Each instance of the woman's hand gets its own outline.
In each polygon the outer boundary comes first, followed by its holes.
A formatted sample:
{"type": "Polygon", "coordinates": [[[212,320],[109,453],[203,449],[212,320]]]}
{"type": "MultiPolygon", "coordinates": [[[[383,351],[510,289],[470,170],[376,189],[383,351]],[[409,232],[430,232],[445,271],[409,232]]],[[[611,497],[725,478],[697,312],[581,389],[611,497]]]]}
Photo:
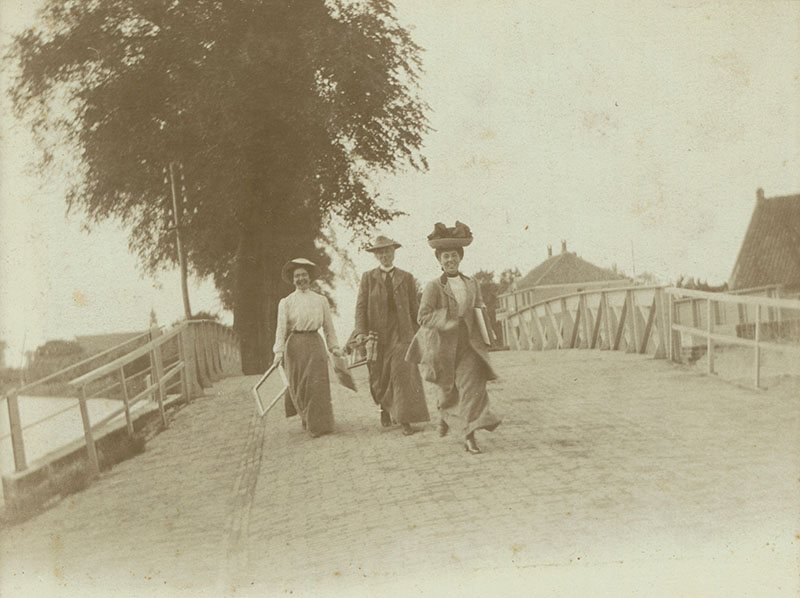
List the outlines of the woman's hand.
{"type": "Polygon", "coordinates": [[[281,364],[283,360],[284,354],[283,352],[276,352],[274,356],[273,365],[274,366],[281,364]]]}
{"type": "Polygon", "coordinates": [[[344,355],[341,349],[337,348],[335,348],[330,351],[333,355],[342,358],[344,355]]]}
{"type": "Polygon", "coordinates": [[[442,330],[447,331],[451,330],[457,327],[458,323],[458,320],[446,320],[442,326],[442,330]]]}

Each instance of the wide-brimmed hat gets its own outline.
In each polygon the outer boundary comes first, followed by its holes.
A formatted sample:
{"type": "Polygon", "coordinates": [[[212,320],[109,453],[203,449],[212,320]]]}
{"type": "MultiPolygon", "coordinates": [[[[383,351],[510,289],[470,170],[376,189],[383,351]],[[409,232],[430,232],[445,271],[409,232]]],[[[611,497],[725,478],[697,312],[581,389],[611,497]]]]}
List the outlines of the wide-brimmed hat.
{"type": "Polygon", "coordinates": [[[378,235],[373,242],[372,245],[366,248],[366,251],[370,252],[374,252],[380,249],[388,247],[399,248],[403,246],[387,236],[382,235],[378,235]]]}
{"type": "Polygon", "coordinates": [[[455,227],[447,227],[442,223],[436,223],[433,232],[428,237],[428,243],[432,248],[446,250],[451,249],[462,248],[469,245],[473,239],[472,234],[468,226],[456,220],[455,227]]]}
{"type": "Polygon", "coordinates": [[[318,277],[319,270],[316,264],[304,258],[294,258],[285,264],[282,269],[281,274],[282,279],[289,284],[293,284],[293,278],[294,270],[301,266],[303,268],[308,272],[309,276],[312,281],[318,277]]]}

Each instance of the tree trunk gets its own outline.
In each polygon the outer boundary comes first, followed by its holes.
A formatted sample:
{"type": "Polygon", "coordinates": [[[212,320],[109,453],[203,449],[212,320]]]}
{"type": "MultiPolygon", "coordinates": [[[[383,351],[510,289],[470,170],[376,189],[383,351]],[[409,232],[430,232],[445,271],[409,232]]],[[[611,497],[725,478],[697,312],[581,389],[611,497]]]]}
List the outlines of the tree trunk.
{"type": "Polygon", "coordinates": [[[234,328],[239,336],[242,370],[245,375],[261,374],[266,370],[272,358],[271,347],[267,339],[265,324],[264,262],[263,253],[260,249],[261,244],[258,236],[243,230],[240,235],[237,251],[234,312],[234,328]]]}
{"type": "Polygon", "coordinates": [[[272,348],[274,343],[277,320],[277,309],[280,299],[291,291],[291,286],[282,282],[281,269],[286,260],[287,250],[286,245],[289,241],[276,232],[262,230],[256,231],[242,230],[237,249],[236,290],[233,308],[235,329],[239,335],[243,374],[262,374],[272,362],[273,356],[272,348]]]}

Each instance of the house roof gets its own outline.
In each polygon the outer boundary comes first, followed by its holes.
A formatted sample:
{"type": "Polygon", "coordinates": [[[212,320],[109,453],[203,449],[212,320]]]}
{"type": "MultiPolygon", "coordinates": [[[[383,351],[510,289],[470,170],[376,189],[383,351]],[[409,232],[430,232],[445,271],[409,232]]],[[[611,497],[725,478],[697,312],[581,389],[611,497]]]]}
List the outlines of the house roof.
{"type": "Polygon", "coordinates": [[[574,252],[562,251],[563,252],[547,259],[532,270],[516,283],[516,288],[520,290],[537,286],[592,282],[610,280],[629,280],[618,272],[596,266],[580,258],[574,252]]]}
{"type": "Polygon", "coordinates": [[[800,195],[784,196],[765,198],[762,190],[759,189],[755,208],[729,281],[730,290],[754,288],[774,284],[780,284],[790,287],[800,287],[800,195]]]}

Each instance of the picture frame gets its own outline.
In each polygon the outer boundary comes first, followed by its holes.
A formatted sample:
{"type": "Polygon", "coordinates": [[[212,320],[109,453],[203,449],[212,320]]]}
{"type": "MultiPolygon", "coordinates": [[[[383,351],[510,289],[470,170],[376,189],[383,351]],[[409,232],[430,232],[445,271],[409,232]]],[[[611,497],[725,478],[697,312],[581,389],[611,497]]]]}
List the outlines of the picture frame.
{"type": "Polygon", "coordinates": [[[288,378],[282,365],[279,364],[270,366],[256,384],[252,387],[251,391],[256,403],[257,408],[261,417],[265,416],[276,403],[285,396],[289,388],[288,378]]]}
{"type": "Polygon", "coordinates": [[[351,352],[346,355],[348,369],[353,369],[367,364],[369,360],[367,356],[366,342],[354,343],[350,346],[351,352]]]}

